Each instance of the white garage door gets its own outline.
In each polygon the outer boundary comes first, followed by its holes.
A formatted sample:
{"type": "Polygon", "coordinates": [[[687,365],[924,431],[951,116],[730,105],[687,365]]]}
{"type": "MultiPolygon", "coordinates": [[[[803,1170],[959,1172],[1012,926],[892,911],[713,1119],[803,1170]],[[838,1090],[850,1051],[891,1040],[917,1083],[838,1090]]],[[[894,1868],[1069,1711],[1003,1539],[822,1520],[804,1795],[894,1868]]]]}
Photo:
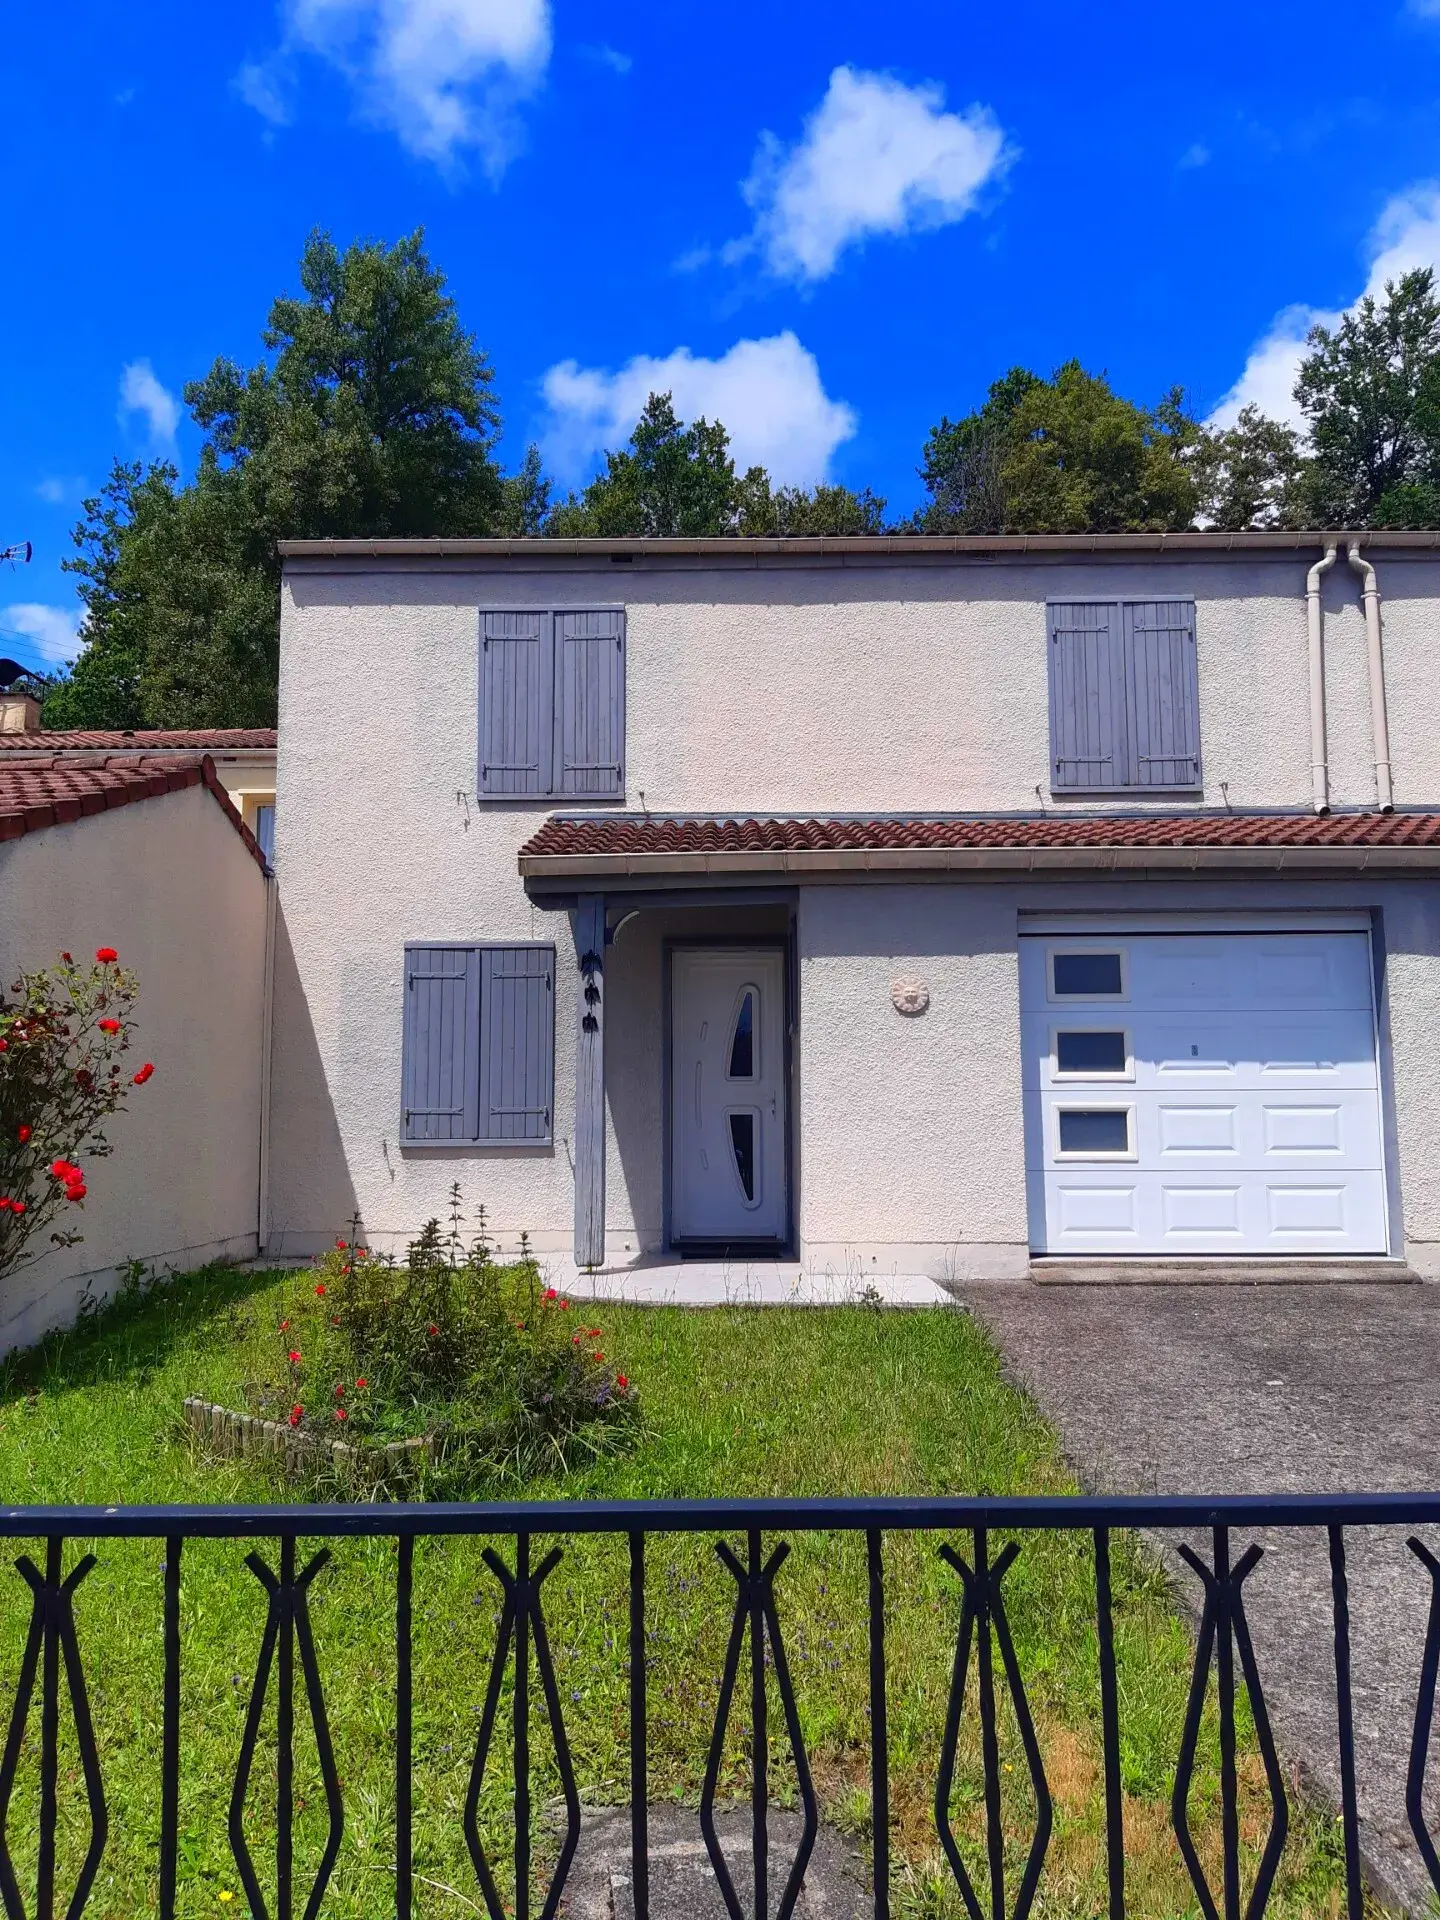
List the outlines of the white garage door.
{"type": "Polygon", "coordinates": [[[1020,941],[1027,1170],[1032,1246],[1048,1254],[1181,1255],[1381,1254],[1387,1246],[1381,1122],[1368,936],[1362,931],[1172,932],[1071,937],[1027,936],[1020,941]]]}

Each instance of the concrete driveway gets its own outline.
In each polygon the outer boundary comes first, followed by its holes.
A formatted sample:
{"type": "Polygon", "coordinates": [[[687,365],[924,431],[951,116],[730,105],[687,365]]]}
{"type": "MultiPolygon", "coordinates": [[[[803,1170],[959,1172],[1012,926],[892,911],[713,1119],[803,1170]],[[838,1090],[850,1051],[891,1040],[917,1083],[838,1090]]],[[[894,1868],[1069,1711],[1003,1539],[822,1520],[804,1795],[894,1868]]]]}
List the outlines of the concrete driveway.
{"type": "MultiPolygon", "coordinates": [[[[992,1330],[1010,1369],[1056,1425],[1082,1482],[1095,1491],[1196,1493],[1402,1491],[1440,1488],[1440,1287],[1412,1284],[1056,1285],[1032,1282],[1006,1285],[960,1284],[951,1291],[992,1330]]],[[[1348,1539],[1359,1804],[1367,1870],[1380,1897],[1417,1913],[1428,1913],[1428,1880],[1404,1818],[1404,1783],[1431,1583],[1397,1531],[1366,1530],[1348,1539]]],[[[1331,1600],[1327,1542],[1291,1531],[1258,1535],[1267,1553],[1245,1588],[1260,1673],[1283,1754],[1339,1803],[1331,1600]]],[[[1440,1749],[1432,1750],[1430,1787],[1440,1793],[1440,1749]]],[[[1440,1818],[1440,1800],[1431,1792],[1431,1830],[1440,1818]]]]}

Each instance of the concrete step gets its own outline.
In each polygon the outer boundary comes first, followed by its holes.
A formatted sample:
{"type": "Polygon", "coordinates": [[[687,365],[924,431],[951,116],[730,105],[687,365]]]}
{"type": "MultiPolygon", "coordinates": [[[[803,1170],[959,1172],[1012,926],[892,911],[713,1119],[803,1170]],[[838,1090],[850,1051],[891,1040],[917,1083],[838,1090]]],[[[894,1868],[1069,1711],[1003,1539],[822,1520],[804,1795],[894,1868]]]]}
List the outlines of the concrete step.
{"type": "Polygon", "coordinates": [[[1098,1256],[1091,1260],[1036,1257],[1030,1263],[1030,1277],[1038,1283],[1054,1285],[1192,1285],[1421,1284],[1420,1276],[1404,1262],[1386,1258],[1327,1260],[1300,1258],[1293,1260],[1120,1260],[1098,1256]]]}

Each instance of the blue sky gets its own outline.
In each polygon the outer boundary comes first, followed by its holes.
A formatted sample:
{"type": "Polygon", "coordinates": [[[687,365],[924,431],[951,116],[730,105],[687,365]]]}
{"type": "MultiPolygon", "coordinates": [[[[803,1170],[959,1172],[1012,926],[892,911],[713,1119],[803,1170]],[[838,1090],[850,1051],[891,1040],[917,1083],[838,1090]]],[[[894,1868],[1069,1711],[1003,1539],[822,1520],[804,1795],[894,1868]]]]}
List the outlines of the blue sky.
{"type": "Polygon", "coordinates": [[[33,565],[0,575],[0,650],[38,664],[73,653],[77,603],[60,566],[82,492],[98,486],[115,454],[196,453],[179,393],[218,353],[253,360],[269,300],[289,287],[307,230],[391,238],[422,223],[468,324],[493,358],[511,462],[536,438],[565,482],[583,481],[603,446],[623,440],[649,385],[673,385],[681,411],[723,417],[742,460],[763,459],[780,478],[870,484],[902,512],[922,496],[915,469],[928,426],[977,404],[990,380],[1016,361],[1044,370],[1074,354],[1140,400],[1181,382],[1205,415],[1252,398],[1283,412],[1304,325],[1342,310],[1389,272],[1440,258],[1440,0],[1101,6],[1017,0],[1000,9],[848,0],[733,0],[710,8],[634,0],[219,0],[70,0],[11,10],[3,45],[4,354],[0,354],[0,544],[33,539],[33,565]]]}

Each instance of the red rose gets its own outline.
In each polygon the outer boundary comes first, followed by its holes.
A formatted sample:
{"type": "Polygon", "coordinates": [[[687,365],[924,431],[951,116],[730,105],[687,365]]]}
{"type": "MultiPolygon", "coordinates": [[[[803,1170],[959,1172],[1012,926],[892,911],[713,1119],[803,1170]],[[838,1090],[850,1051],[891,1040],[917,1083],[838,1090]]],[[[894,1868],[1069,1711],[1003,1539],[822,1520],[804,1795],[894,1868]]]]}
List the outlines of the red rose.
{"type": "Polygon", "coordinates": [[[32,1130],[30,1126],[22,1124],[18,1129],[17,1136],[19,1143],[23,1145],[28,1142],[32,1135],[32,1130]]]}
{"type": "Polygon", "coordinates": [[[147,1061],[132,1077],[133,1085],[144,1085],[155,1072],[154,1064],[147,1061]]]}
{"type": "Polygon", "coordinates": [[[337,1238],[335,1242],[335,1248],[338,1250],[347,1250],[347,1242],[342,1238],[337,1238]]]}
{"type": "Polygon", "coordinates": [[[303,1416],[303,1409],[301,1405],[295,1403],[292,1407],[289,1417],[289,1424],[293,1427],[298,1427],[303,1416]]]}
{"type": "Polygon", "coordinates": [[[59,1180],[66,1180],[78,1172],[77,1168],[62,1158],[58,1158],[50,1165],[50,1172],[53,1177],[59,1180]]]}
{"type": "Polygon", "coordinates": [[[358,1391],[366,1388],[368,1384],[367,1380],[363,1377],[358,1379],[355,1384],[358,1391]]]}
{"type": "Polygon", "coordinates": [[[337,1421],[343,1421],[348,1417],[346,1410],[342,1407],[335,1408],[335,1417],[337,1421]]]}
{"type": "Polygon", "coordinates": [[[118,953],[114,948],[106,946],[97,949],[95,957],[97,962],[103,965],[115,963],[118,959],[118,953]]]}
{"type": "Polygon", "coordinates": [[[14,1203],[7,1197],[0,1197],[0,1211],[7,1211],[11,1209],[14,1203]]]}
{"type": "Polygon", "coordinates": [[[97,1023],[100,1030],[108,1034],[118,1033],[121,1029],[121,1022],[113,1018],[103,1018],[97,1023]]]}
{"type": "Polygon", "coordinates": [[[543,1297],[547,1300],[554,1300],[558,1298],[558,1290],[552,1286],[546,1289],[543,1297]]]}
{"type": "Polygon", "coordinates": [[[287,1357],[291,1363],[299,1364],[301,1360],[301,1354],[299,1350],[290,1350],[287,1357]]]}
{"type": "Polygon", "coordinates": [[[65,1198],[72,1203],[77,1203],[85,1198],[87,1189],[83,1180],[68,1182],[65,1188],[65,1198]]]}
{"type": "Polygon", "coordinates": [[[27,1206],[25,1202],[17,1201],[10,1201],[10,1207],[12,1212],[17,1215],[23,1215],[27,1210],[27,1206]]]}
{"type": "Polygon", "coordinates": [[[8,1041],[0,1037],[0,1052],[7,1051],[8,1049],[8,1041]]]}
{"type": "Polygon", "coordinates": [[[627,1378],[623,1373],[616,1376],[616,1385],[621,1392],[625,1392],[628,1388],[629,1383],[627,1378]]]}
{"type": "Polygon", "coordinates": [[[70,953],[62,950],[61,957],[62,962],[68,964],[72,964],[72,957],[70,953]]]}

